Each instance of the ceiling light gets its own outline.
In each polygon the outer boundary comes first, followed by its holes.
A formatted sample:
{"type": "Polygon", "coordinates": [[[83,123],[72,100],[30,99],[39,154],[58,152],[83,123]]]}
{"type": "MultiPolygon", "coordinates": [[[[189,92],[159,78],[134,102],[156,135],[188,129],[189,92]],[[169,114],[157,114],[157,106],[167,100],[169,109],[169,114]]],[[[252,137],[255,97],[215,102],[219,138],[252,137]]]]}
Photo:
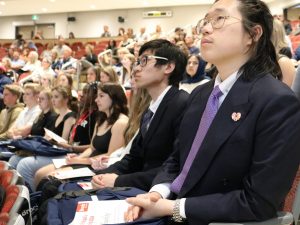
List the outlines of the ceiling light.
{"type": "Polygon", "coordinates": [[[96,7],[96,6],[92,4],[91,6],[90,4],[90,7],[91,9],[95,9],[96,7]]]}
{"type": "Polygon", "coordinates": [[[42,8],[43,13],[44,12],[47,12],[49,10],[46,8],[42,8]]]}
{"type": "Polygon", "coordinates": [[[0,10],[0,15],[2,15],[2,12],[0,10]]]}
{"type": "Polygon", "coordinates": [[[0,4],[4,6],[5,5],[7,4],[3,1],[0,1],[0,4]]]}
{"type": "Polygon", "coordinates": [[[55,2],[57,0],[50,0],[50,2],[55,2]]]}

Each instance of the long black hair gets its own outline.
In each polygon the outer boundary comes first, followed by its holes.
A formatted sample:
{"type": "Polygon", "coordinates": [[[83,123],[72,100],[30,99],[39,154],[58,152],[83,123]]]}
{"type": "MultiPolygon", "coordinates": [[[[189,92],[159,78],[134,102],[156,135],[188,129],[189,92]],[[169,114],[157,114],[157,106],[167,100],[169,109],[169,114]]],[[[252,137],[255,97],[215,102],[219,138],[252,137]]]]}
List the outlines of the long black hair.
{"type": "Polygon", "coordinates": [[[243,18],[242,23],[245,30],[249,33],[253,40],[252,45],[250,50],[252,53],[250,58],[240,69],[243,73],[244,79],[250,79],[256,74],[264,74],[269,73],[278,79],[282,79],[282,74],[277,60],[276,51],[274,46],[271,40],[273,29],[273,17],[268,7],[265,3],[260,0],[238,0],[240,3],[239,9],[241,13],[243,18]],[[260,25],[263,31],[262,35],[257,42],[254,40],[256,35],[253,29],[254,25],[260,25]]]}

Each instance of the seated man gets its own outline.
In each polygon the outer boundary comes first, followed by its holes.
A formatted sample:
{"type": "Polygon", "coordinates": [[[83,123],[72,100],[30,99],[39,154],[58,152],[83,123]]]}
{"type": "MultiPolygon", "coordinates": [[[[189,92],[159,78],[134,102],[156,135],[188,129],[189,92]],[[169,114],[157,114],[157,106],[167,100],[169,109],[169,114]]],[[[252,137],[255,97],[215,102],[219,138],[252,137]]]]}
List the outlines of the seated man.
{"type": "Polygon", "coordinates": [[[186,63],[186,56],[176,46],[165,40],[159,39],[148,42],[143,45],[139,52],[139,57],[134,69],[135,82],[137,88],[145,88],[150,95],[152,100],[149,107],[142,117],[140,130],[137,136],[134,140],[129,153],[120,161],[110,166],[106,169],[97,172],[100,174],[93,177],[92,182],[95,188],[119,186],[130,186],[139,188],[148,191],[154,177],[161,168],[162,164],[172,152],[172,144],[177,133],[178,128],[188,95],[185,91],[178,90],[178,85],[184,71],[186,63]]]}
{"type": "Polygon", "coordinates": [[[198,32],[202,32],[201,47],[201,54],[205,60],[215,65],[218,72],[216,79],[196,88],[192,93],[181,123],[178,135],[174,144],[174,152],[165,163],[159,174],[155,178],[150,193],[127,200],[133,205],[126,215],[128,222],[142,216],[148,218],[173,216],[173,222],[183,222],[190,225],[203,225],[212,222],[232,222],[261,221],[275,217],[290,188],[299,165],[300,153],[300,103],[292,92],[280,79],[282,75],[271,40],[273,18],[266,4],[260,0],[217,0],[203,19],[198,24],[198,32]]]}
{"type": "Polygon", "coordinates": [[[19,102],[22,92],[22,90],[20,86],[12,84],[10,84],[4,86],[3,97],[3,101],[6,108],[1,111],[0,118],[0,139],[4,139],[4,140],[9,138],[7,132],[12,126],[16,120],[20,113],[24,108],[24,104],[20,103],[19,102]]]}
{"type": "Polygon", "coordinates": [[[41,112],[41,110],[38,104],[38,98],[40,90],[40,86],[39,84],[29,83],[24,86],[24,91],[23,100],[26,105],[25,109],[21,112],[14,124],[8,131],[8,137],[10,138],[21,137],[25,137],[30,133],[31,127],[33,123],[41,112]]]}

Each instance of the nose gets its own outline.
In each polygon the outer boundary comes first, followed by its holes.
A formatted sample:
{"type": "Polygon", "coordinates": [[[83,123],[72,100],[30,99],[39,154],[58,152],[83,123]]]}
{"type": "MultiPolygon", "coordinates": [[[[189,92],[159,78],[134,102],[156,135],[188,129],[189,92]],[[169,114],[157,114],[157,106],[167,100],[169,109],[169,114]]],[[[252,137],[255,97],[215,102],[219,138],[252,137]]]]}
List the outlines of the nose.
{"type": "Polygon", "coordinates": [[[204,25],[201,31],[202,34],[207,34],[212,32],[213,30],[213,28],[211,22],[210,21],[205,25],[204,25]]]}

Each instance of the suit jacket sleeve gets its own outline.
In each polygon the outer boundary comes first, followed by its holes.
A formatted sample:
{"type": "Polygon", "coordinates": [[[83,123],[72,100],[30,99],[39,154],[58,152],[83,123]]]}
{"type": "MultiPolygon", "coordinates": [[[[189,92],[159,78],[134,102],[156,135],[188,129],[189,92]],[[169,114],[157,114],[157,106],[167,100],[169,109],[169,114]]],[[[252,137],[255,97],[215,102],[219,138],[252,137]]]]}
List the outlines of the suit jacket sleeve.
{"type": "MultiPolygon", "coordinates": [[[[248,174],[243,179],[241,188],[229,192],[219,193],[215,193],[194,197],[187,197],[185,204],[185,210],[187,217],[192,224],[197,224],[197,221],[203,221],[207,222],[216,221],[242,221],[253,220],[251,221],[265,220],[274,217],[290,188],[299,164],[300,153],[299,149],[300,143],[300,110],[299,103],[294,96],[290,95],[275,96],[263,107],[257,120],[253,121],[256,125],[251,162],[250,168],[248,174]]],[[[243,152],[243,149],[238,150],[243,152]]]]}

